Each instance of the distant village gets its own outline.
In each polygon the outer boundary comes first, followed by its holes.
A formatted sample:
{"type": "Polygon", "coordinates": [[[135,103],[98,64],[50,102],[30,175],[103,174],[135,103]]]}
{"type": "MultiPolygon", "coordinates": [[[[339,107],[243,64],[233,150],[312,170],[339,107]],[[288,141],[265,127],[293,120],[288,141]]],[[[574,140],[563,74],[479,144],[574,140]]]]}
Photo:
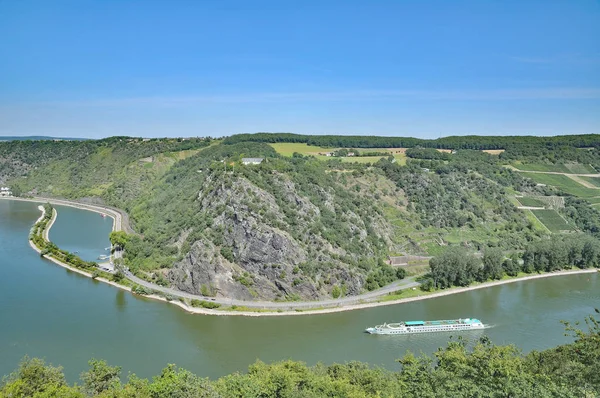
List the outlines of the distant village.
{"type": "Polygon", "coordinates": [[[0,197],[10,197],[12,196],[12,192],[9,187],[0,187],[0,197]]]}
{"type": "Polygon", "coordinates": [[[331,152],[318,153],[322,156],[333,157],[349,157],[358,156],[360,155],[358,151],[345,149],[341,149],[331,152]]]}

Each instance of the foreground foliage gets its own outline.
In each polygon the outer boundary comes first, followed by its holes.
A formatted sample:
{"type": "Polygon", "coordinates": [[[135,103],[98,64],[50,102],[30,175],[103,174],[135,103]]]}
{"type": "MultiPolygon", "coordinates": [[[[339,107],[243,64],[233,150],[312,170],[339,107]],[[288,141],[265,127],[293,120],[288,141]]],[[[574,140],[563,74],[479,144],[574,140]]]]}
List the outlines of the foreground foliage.
{"type": "Polygon", "coordinates": [[[309,367],[302,363],[289,360],[272,364],[257,362],[249,367],[248,372],[231,374],[214,381],[199,377],[186,370],[169,365],[150,381],[131,374],[127,382],[121,380],[119,367],[110,366],[104,361],[92,360],[88,371],[81,374],[81,385],[68,385],[60,367],[45,364],[42,360],[25,358],[15,372],[5,378],[0,386],[0,398],[98,397],[130,398],[202,397],[446,397],[600,397],[600,324],[593,316],[585,320],[589,330],[584,331],[567,324],[567,329],[575,338],[575,342],[543,351],[523,355],[515,346],[495,346],[485,337],[474,343],[459,339],[450,342],[446,348],[440,349],[432,356],[416,357],[410,353],[400,359],[401,369],[395,372],[369,366],[359,362],[309,367]]]}

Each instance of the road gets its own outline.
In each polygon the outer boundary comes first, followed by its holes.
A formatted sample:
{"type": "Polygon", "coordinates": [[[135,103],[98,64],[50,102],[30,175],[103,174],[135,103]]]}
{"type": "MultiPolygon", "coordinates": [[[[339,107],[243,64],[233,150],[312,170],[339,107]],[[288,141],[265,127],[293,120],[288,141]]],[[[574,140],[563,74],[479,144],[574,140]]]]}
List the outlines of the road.
{"type": "MultiPolygon", "coordinates": [[[[325,307],[340,307],[372,301],[391,292],[398,290],[412,288],[421,285],[413,279],[414,277],[401,280],[379,289],[359,295],[355,296],[316,301],[273,302],[263,301],[249,301],[226,298],[215,298],[192,294],[154,284],[137,277],[128,271],[124,271],[126,278],[137,284],[146,288],[161,292],[178,298],[195,299],[215,302],[225,306],[232,305],[263,309],[280,309],[284,310],[307,309],[325,307]]],[[[129,226],[128,218],[126,213],[119,209],[105,206],[88,204],[59,199],[45,198],[23,199],[29,201],[70,206],[105,214],[111,216],[114,220],[113,230],[116,231],[124,230],[129,233],[133,232],[129,226]]]]}
{"type": "Polygon", "coordinates": [[[128,279],[141,286],[180,298],[204,300],[211,301],[227,306],[234,305],[252,308],[281,310],[307,309],[325,307],[339,307],[372,301],[377,298],[398,290],[416,287],[420,285],[413,277],[401,280],[379,289],[370,292],[355,296],[317,301],[272,302],[260,301],[249,301],[226,298],[217,298],[195,295],[170,288],[157,285],[146,281],[137,277],[128,271],[125,271],[125,275],[128,279]]]}

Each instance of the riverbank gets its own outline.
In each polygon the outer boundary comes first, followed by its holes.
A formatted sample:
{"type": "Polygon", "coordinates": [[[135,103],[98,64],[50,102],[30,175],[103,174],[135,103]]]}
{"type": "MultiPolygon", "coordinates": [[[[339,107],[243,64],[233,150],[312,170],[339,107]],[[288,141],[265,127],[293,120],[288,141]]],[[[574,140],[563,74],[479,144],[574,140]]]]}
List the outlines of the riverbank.
{"type": "Polygon", "coordinates": [[[59,199],[47,198],[30,198],[8,197],[2,197],[0,200],[8,200],[37,203],[48,203],[52,205],[58,205],[71,207],[83,210],[91,211],[99,214],[103,214],[113,219],[113,231],[130,230],[132,229],[127,225],[125,225],[124,220],[125,216],[121,212],[111,208],[103,206],[87,204],[76,202],[59,199]]]}
{"type": "MultiPolygon", "coordinates": [[[[406,297],[393,300],[377,301],[385,298],[389,293],[382,293],[377,296],[369,296],[370,302],[361,302],[361,297],[347,298],[360,302],[348,304],[338,303],[332,300],[325,302],[311,302],[312,309],[294,308],[295,303],[270,303],[248,302],[232,308],[212,309],[189,306],[190,300],[200,300],[207,301],[211,299],[182,292],[169,291],[168,296],[175,296],[173,300],[156,294],[144,295],[139,296],[171,303],[192,314],[227,316],[231,315],[246,316],[279,316],[302,315],[314,315],[325,314],[399,304],[440,297],[505,284],[535,279],[584,273],[596,273],[596,269],[577,269],[533,275],[529,275],[496,281],[492,281],[466,287],[458,287],[432,293],[403,289],[409,294],[417,293],[410,297],[406,297]]],[[[102,277],[93,278],[92,274],[72,266],[49,256],[42,256],[56,264],[72,271],[110,285],[133,293],[132,288],[102,277]]],[[[58,212],[54,208],[52,218],[42,233],[43,238],[48,241],[49,232],[57,217],[58,212]]],[[[70,206],[99,213],[103,212],[103,208],[91,209],[92,205],[84,205],[76,203],[69,203],[70,206]]],[[[47,202],[61,205],[65,205],[65,201],[59,200],[47,201],[43,199],[15,199],[33,202],[47,202]]],[[[111,216],[113,223],[122,222],[119,212],[115,212],[111,216]]],[[[30,240],[31,247],[41,254],[40,249],[30,240]]],[[[219,298],[219,302],[223,303],[234,300],[219,298]]],[[[44,218],[44,207],[40,206],[42,215],[38,221],[44,218]]],[[[160,289],[161,287],[152,285],[150,289],[160,289]]],[[[401,286],[396,290],[403,290],[401,286]]]]}

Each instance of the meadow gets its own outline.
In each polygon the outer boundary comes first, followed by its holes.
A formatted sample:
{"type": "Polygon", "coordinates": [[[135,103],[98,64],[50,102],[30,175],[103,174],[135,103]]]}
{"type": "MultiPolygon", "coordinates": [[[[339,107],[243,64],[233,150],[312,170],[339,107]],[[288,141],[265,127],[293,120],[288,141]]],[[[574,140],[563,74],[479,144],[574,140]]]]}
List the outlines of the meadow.
{"type": "MultiPolygon", "coordinates": [[[[306,156],[314,156],[320,160],[327,160],[338,159],[344,162],[367,163],[375,163],[383,157],[381,156],[340,157],[332,157],[324,155],[319,155],[334,151],[340,148],[330,148],[308,145],[304,143],[272,143],[271,146],[280,154],[284,156],[291,156],[295,153],[299,153],[306,156]]],[[[353,148],[365,152],[389,152],[396,159],[399,164],[406,164],[405,148],[353,148]]]]}

